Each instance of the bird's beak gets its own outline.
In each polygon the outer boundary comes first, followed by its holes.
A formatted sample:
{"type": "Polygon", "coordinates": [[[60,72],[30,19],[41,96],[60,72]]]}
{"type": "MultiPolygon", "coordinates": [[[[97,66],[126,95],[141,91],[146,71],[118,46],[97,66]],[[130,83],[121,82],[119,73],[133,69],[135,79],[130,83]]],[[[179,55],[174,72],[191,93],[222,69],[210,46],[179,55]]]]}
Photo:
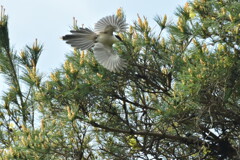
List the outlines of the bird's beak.
{"type": "Polygon", "coordinates": [[[123,42],[123,41],[119,35],[115,35],[115,36],[119,41],[123,42]]]}

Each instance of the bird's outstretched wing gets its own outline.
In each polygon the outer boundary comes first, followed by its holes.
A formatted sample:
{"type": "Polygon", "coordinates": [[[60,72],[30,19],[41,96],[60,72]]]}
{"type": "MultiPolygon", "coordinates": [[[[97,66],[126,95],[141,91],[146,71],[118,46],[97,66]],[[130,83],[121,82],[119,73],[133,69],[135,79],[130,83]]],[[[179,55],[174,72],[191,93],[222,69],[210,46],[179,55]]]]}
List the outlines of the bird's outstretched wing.
{"type": "Polygon", "coordinates": [[[103,45],[102,43],[96,43],[93,49],[94,55],[97,61],[104,67],[109,70],[113,72],[116,72],[123,69],[126,65],[126,63],[118,54],[114,53],[113,49],[111,47],[103,45]]]}
{"type": "Polygon", "coordinates": [[[122,32],[126,30],[127,28],[127,24],[124,18],[120,18],[115,15],[111,15],[113,16],[107,16],[101,19],[96,23],[94,28],[97,33],[103,32],[107,32],[111,34],[114,32],[122,32]]]}
{"type": "Polygon", "coordinates": [[[79,28],[79,30],[73,31],[72,29],[71,33],[73,34],[69,34],[62,37],[63,40],[66,40],[66,43],[70,44],[73,47],[83,50],[91,48],[94,44],[97,37],[97,34],[90,30],[91,29],[85,28],[79,28]]]}

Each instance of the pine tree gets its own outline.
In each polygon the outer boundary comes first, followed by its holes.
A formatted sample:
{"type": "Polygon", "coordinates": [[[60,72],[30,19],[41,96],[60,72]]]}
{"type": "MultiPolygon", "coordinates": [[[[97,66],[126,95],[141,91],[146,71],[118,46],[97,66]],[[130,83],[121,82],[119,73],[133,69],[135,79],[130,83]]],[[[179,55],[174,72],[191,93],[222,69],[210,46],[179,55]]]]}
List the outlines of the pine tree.
{"type": "MultiPolygon", "coordinates": [[[[126,33],[120,34],[123,41],[116,44],[113,48],[129,63],[125,70],[115,73],[109,72],[96,62],[91,50],[87,51],[74,50],[71,54],[67,55],[64,65],[52,73],[46,81],[41,80],[41,75],[37,72],[36,65],[43,47],[36,42],[32,47],[27,46],[25,50],[20,52],[20,56],[10,49],[7,27],[7,17],[2,14],[0,26],[0,60],[1,72],[8,80],[9,89],[2,98],[1,111],[1,132],[0,136],[2,150],[1,154],[3,158],[34,159],[160,159],[164,157],[175,159],[240,159],[239,143],[240,121],[239,91],[240,87],[240,39],[239,35],[240,25],[240,3],[236,0],[195,0],[184,5],[186,6],[177,8],[176,13],[178,20],[176,24],[169,22],[166,15],[162,17],[157,16],[155,20],[159,28],[152,29],[149,25],[146,17],[140,17],[131,25],[126,33]],[[40,118],[39,126],[35,126],[35,121],[40,118]]],[[[116,15],[125,16],[120,8],[116,15]]],[[[74,28],[79,27],[74,22],[74,28]]]]}

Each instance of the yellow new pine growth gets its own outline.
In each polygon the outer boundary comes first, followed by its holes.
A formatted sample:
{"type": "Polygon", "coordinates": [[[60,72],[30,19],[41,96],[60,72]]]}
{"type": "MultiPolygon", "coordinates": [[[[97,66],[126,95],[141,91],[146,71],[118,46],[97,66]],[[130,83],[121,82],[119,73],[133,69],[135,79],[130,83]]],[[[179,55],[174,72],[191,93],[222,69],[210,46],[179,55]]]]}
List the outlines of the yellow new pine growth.
{"type": "MultiPolygon", "coordinates": [[[[72,124],[73,128],[77,128],[78,126],[78,125],[76,121],[73,121],[72,124]]],[[[75,131],[74,133],[74,130],[72,134],[74,135],[75,131]]],[[[74,114],[73,111],[72,114],[74,114]]]]}
{"type": "Polygon", "coordinates": [[[204,77],[200,74],[199,74],[196,76],[200,79],[204,77]]]}
{"type": "Polygon", "coordinates": [[[23,135],[21,138],[22,145],[23,144],[25,146],[29,145],[28,144],[23,135]]]}
{"type": "Polygon", "coordinates": [[[137,145],[137,142],[135,138],[130,138],[129,140],[129,144],[132,148],[133,147],[137,145]]]}
{"type": "Polygon", "coordinates": [[[235,34],[238,34],[240,29],[240,23],[239,25],[234,27],[234,30],[235,34]]]}
{"type": "Polygon", "coordinates": [[[45,143],[44,142],[43,147],[44,149],[48,149],[48,145],[45,143]]]}
{"type": "Polygon", "coordinates": [[[142,20],[138,14],[138,25],[142,28],[144,28],[144,25],[142,20]]]}
{"type": "Polygon", "coordinates": [[[148,35],[148,33],[146,32],[144,32],[144,37],[146,45],[147,44],[151,43],[150,42],[148,35]]]}
{"type": "Polygon", "coordinates": [[[92,118],[92,112],[91,114],[90,111],[88,116],[90,121],[94,120],[92,118]]]}
{"type": "Polygon", "coordinates": [[[14,154],[14,151],[11,145],[9,148],[9,154],[12,155],[14,154]]]}
{"type": "Polygon", "coordinates": [[[196,39],[193,39],[193,42],[195,46],[199,46],[199,44],[196,39]]]}
{"type": "Polygon", "coordinates": [[[199,6],[199,4],[198,0],[194,0],[194,4],[193,2],[194,6],[198,7],[196,6],[199,6]]]}
{"type": "Polygon", "coordinates": [[[51,90],[52,89],[52,85],[48,82],[46,82],[46,86],[47,90],[51,90]]]}
{"type": "Polygon", "coordinates": [[[132,112],[133,110],[133,112],[137,109],[131,104],[130,103],[130,107],[129,107],[132,112]]]}
{"type": "Polygon", "coordinates": [[[71,110],[69,106],[67,108],[68,116],[69,120],[71,117],[71,110]]]}
{"type": "Polygon", "coordinates": [[[181,80],[182,84],[185,85],[186,84],[184,80],[181,80]]]}
{"type": "Polygon", "coordinates": [[[84,59],[80,59],[80,64],[81,66],[84,62],[84,59]]]}
{"type": "Polygon", "coordinates": [[[162,24],[165,26],[167,21],[167,15],[165,13],[162,24]]]}
{"type": "Polygon", "coordinates": [[[65,73],[65,76],[67,80],[71,80],[70,79],[69,75],[65,73]]]}
{"type": "Polygon", "coordinates": [[[101,143],[101,139],[100,141],[99,136],[94,137],[96,138],[96,142],[99,143],[101,143]]]}
{"type": "Polygon", "coordinates": [[[40,127],[42,131],[45,129],[45,124],[44,119],[41,119],[41,123],[40,127]]]}
{"type": "Polygon", "coordinates": [[[171,126],[167,128],[167,131],[171,133],[173,132],[173,127],[171,126]]]}
{"type": "Polygon", "coordinates": [[[64,64],[64,69],[67,70],[69,69],[69,61],[67,59],[64,64]]]}
{"type": "Polygon", "coordinates": [[[177,24],[178,26],[182,26],[183,24],[183,19],[180,17],[179,16],[177,24]]]}
{"type": "Polygon", "coordinates": [[[35,42],[32,47],[33,50],[38,51],[39,49],[38,44],[38,40],[36,39],[35,38],[35,42]]]}
{"type": "Polygon", "coordinates": [[[37,80],[36,72],[36,68],[35,65],[32,69],[32,70],[29,71],[29,76],[31,79],[32,80],[35,82],[37,82],[38,78],[37,80]]]}
{"type": "MultiPolygon", "coordinates": [[[[4,20],[5,14],[5,7],[4,9],[2,5],[0,11],[0,22],[2,22],[4,20]]],[[[0,24],[1,26],[1,23],[0,24]]]]}
{"type": "Polygon", "coordinates": [[[187,57],[185,56],[182,58],[185,63],[187,62],[187,57]]]}
{"type": "Polygon", "coordinates": [[[168,69],[166,68],[162,68],[161,70],[163,74],[167,74],[168,73],[168,69]]]}
{"type": "Polygon", "coordinates": [[[174,56],[170,56],[171,63],[173,64],[175,60],[175,57],[174,56]]]}
{"type": "Polygon", "coordinates": [[[133,53],[138,53],[139,52],[141,48],[136,46],[133,51],[135,52],[133,53]]]}
{"type": "Polygon", "coordinates": [[[183,32],[184,32],[183,25],[183,19],[182,18],[178,18],[177,26],[180,31],[183,32]]]}
{"type": "Polygon", "coordinates": [[[70,72],[73,74],[77,72],[77,70],[75,69],[73,64],[71,63],[69,63],[70,72]]]}
{"type": "Polygon", "coordinates": [[[86,73],[85,70],[81,70],[81,74],[85,75],[84,74],[86,73]]]}
{"type": "Polygon", "coordinates": [[[74,48],[73,52],[75,56],[77,56],[79,52],[78,49],[74,48]]]}
{"type": "Polygon", "coordinates": [[[208,49],[206,44],[205,42],[202,46],[202,52],[208,52],[208,49]]]}
{"type": "Polygon", "coordinates": [[[133,150],[140,150],[141,148],[138,143],[135,137],[133,136],[128,136],[127,139],[129,146],[131,146],[133,150]]]}
{"type": "Polygon", "coordinates": [[[53,73],[52,74],[51,72],[50,77],[53,81],[58,81],[57,72],[53,73]]]}
{"type": "Polygon", "coordinates": [[[134,31],[132,43],[134,47],[138,45],[137,44],[138,34],[135,32],[134,31]]]}
{"type": "Polygon", "coordinates": [[[77,23],[77,21],[75,17],[73,17],[73,28],[78,28],[77,23]]]}
{"type": "Polygon", "coordinates": [[[184,10],[185,12],[189,12],[189,3],[187,1],[184,6],[184,10]]]}
{"type": "Polygon", "coordinates": [[[204,22],[201,27],[202,27],[203,31],[206,31],[207,29],[206,25],[205,24],[204,22]]]}
{"type": "Polygon", "coordinates": [[[179,126],[179,123],[177,122],[173,122],[173,125],[177,127],[179,126]]]}
{"type": "Polygon", "coordinates": [[[202,65],[206,65],[206,63],[201,59],[200,58],[200,62],[202,65]]]}
{"type": "Polygon", "coordinates": [[[17,91],[17,88],[14,86],[10,86],[10,89],[13,90],[17,91]]]}
{"type": "Polygon", "coordinates": [[[104,77],[103,76],[102,74],[98,73],[97,72],[97,76],[100,78],[104,77]]]}
{"type": "Polygon", "coordinates": [[[71,120],[75,117],[74,116],[75,113],[71,111],[71,109],[68,105],[67,108],[68,116],[69,120],[71,120]]]}
{"type": "Polygon", "coordinates": [[[224,51],[225,48],[224,45],[220,44],[218,44],[218,51],[221,51],[219,52],[224,51]]]}
{"type": "Polygon", "coordinates": [[[192,74],[192,69],[190,68],[188,68],[188,72],[192,74]]]}
{"type": "Polygon", "coordinates": [[[157,99],[157,95],[155,93],[151,93],[150,96],[152,100],[156,101],[157,99]]]}
{"type": "Polygon", "coordinates": [[[117,9],[117,14],[116,12],[117,17],[122,18],[123,18],[123,12],[122,8],[118,8],[120,9],[117,9]]]}
{"type": "Polygon", "coordinates": [[[189,10],[189,16],[192,20],[196,15],[196,14],[193,9],[192,6],[189,10]]]}
{"type": "Polygon", "coordinates": [[[28,133],[28,130],[25,125],[22,125],[22,129],[24,133],[28,133]]]}
{"type": "Polygon", "coordinates": [[[144,17],[144,23],[143,24],[145,29],[148,29],[149,27],[148,22],[146,17],[144,17]]]}
{"type": "Polygon", "coordinates": [[[182,26],[180,25],[178,25],[178,29],[182,32],[184,32],[184,30],[182,26]]]}
{"type": "Polygon", "coordinates": [[[133,34],[133,30],[134,30],[132,25],[130,25],[129,28],[129,33],[132,34],[133,34]]]}
{"type": "Polygon", "coordinates": [[[60,132],[59,130],[57,133],[58,136],[61,136],[62,134],[61,130],[60,132]]]}
{"type": "Polygon", "coordinates": [[[165,42],[165,38],[162,38],[160,42],[160,44],[163,48],[164,47],[166,46],[165,42]]]}
{"type": "Polygon", "coordinates": [[[172,41],[176,41],[175,37],[171,34],[170,33],[170,38],[172,41]]]}
{"type": "Polygon", "coordinates": [[[29,134],[27,138],[27,141],[30,142],[31,140],[31,135],[29,134]]]}
{"type": "MultiPolygon", "coordinates": [[[[97,62],[95,58],[93,57],[91,57],[90,61],[95,67],[97,64],[97,62]]],[[[87,62],[89,62],[88,60],[87,62]]]]}
{"type": "Polygon", "coordinates": [[[86,52],[82,51],[81,52],[80,58],[83,59],[85,57],[85,53],[86,52]]]}
{"type": "Polygon", "coordinates": [[[41,92],[35,92],[35,98],[37,99],[41,99],[43,95],[41,92]]]}
{"type": "Polygon", "coordinates": [[[159,109],[156,110],[157,114],[162,114],[162,111],[159,109]]]}
{"type": "Polygon", "coordinates": [[[225,8],[221,8],[221,11],[222,15],[226,15],[226,9],[225,8]]]}
{"type": "Polygon", "coordinates": [[[9,128],[12,129],[15,127],[15,124],[11,122],[9,124],[9,128]]]}
{"type": "Polygon", "coordinates": [[[39,105],[41,106],[38,106],[38,110],[41,112],[43,112],[43,106],[39,105]]]}
{"type": "Polygon", "coordinates": [[[156,43],[156,38],[153,37],[151,40],[151,43],[154,44],[156,43]]]}
{"type": "Polygon", "coordinates": [[[215,17],[211,17],[212,20],[216,20],[216,18],[215,17]]]}
{"type": "Polygon", "coordinates": [[[43,139],[43,135],[41,131],[38,136],[39,137],[39,141],[43,142],[41,141],[45,140],[43,139]]]}
{"type": "Polygon", "coordinates": [[[231,22],[234,22],[234,17],[230,14],[229,13],[229,18],[231,22]]]}
{"type": "Polygon", "coordinates": [[[20,56],[23,60],[26,56],[24,51],[23,51],[20,52],[20,56]]]}
{"type": "Polygon", "coordinates": [[[56,125],[56,120],[55,118],[52,122],[52,125],[56,125]]]}

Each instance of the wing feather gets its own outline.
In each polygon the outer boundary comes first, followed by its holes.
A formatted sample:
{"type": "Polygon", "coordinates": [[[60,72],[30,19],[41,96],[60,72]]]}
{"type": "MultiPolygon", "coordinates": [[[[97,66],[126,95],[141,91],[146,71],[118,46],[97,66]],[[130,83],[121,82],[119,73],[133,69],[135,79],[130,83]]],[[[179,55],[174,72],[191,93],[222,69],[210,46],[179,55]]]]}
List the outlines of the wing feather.
{"type": "Polygon", "coordinates": [[[121,32],[126,30],[127,28],[127,24],[125,19],[124,18],[120,18],[115,15],[111,15],[113,16],[107,16],[101,19],[96,23],[94,28],[96,32],[108,32],[108,30],[113,30],[113,32],[121,32]],[[111,28],[108,27],[110,26],[111,28]]]}
{"type": "Polygon", "coordinates": [[[121,58],[120,57],[118,54],[114,53],[113,49],[111,47],[105,46],[101,43],[96,43],[94,47],[93,48],[94,55],[99,64],[100,64],[105,68],[113,72],[114,72],[118,71],[122,69],[126,66],[126,62],[121,58]]]}

